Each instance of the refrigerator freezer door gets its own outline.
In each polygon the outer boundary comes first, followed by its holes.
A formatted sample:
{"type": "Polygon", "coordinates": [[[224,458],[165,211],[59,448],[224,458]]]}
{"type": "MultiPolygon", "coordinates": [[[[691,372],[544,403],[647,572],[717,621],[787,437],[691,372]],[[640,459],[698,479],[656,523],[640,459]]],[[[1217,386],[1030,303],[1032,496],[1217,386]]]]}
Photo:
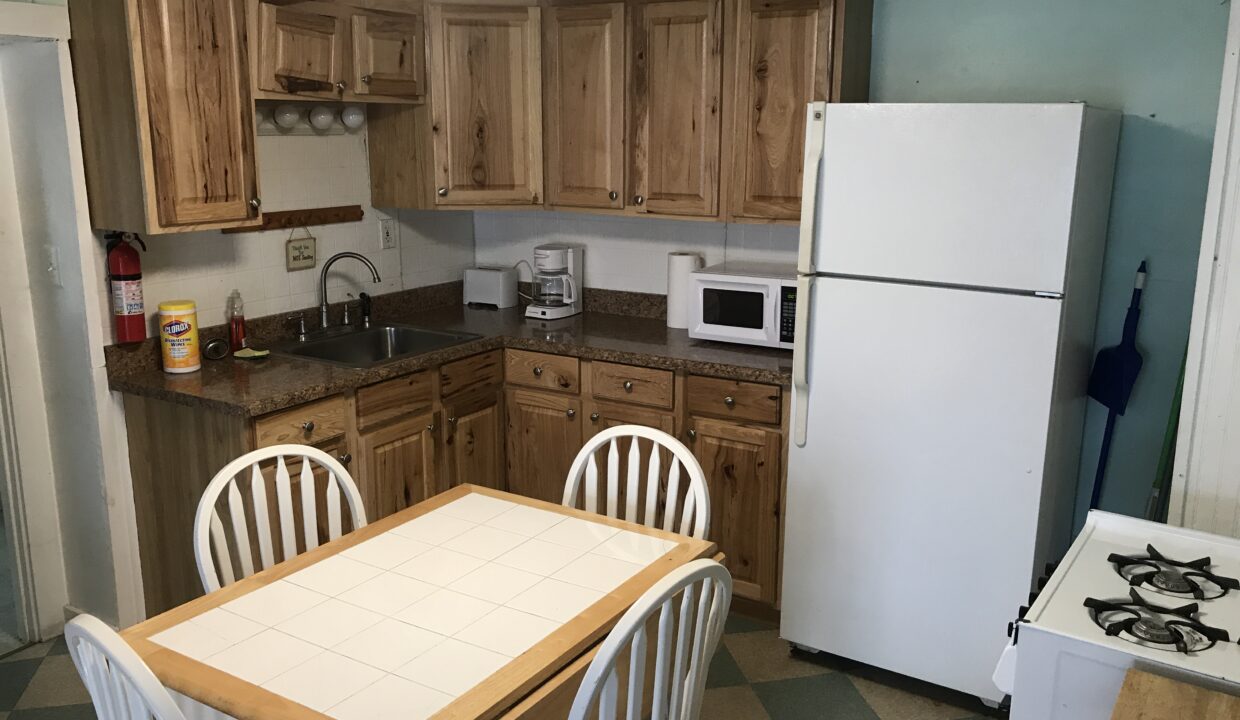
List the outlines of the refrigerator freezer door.
{"type": "Polygon", "coordinates": [[[822,173],[817,204],[818,231],[814,239],[812,272],[1030,291],[1063,292],[1079,148],[1085,106],[1080,104],[834,104],[827,106],[822,173]]]}
{"type": "Polygon", "coordinates": [[[1061,301],[1028,296],[818,277],[811,297],[807,396],[794,395],[794,403],[807,402],[807,443],[789,447],[781,629],[784,639],[982,697],[1001,699],[990,677],[1006,643],[1005,627],[1031,588],[1061,301]]]}

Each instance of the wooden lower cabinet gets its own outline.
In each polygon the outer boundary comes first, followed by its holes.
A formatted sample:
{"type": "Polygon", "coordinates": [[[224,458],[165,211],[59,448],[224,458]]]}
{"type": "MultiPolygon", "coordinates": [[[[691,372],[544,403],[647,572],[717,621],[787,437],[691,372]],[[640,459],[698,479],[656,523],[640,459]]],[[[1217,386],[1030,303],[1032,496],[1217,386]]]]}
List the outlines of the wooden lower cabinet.
{"type": "Polygon", "coordinates": [[[688,427],[689,445],[703,468],[708,483],[711,506],[710,537],[726,557],[725,563],[733,575],[735,594],[772,605],[778,595],[780,525],[781,459],[782,436],[779,431],[696,417],[690,417],[688,427]]]}
{"type": "Polygon", "coordinates": [[[581,414],[581,401],[576,397],[549,392],[521,390],[509,390],[506,399],[507,429],[507,477],[508,491],[555,503],[561,502],[568,471],[584,439],[581,414]]]}
{"type": "Polygon", "coordinates": [[[351,472],[356,472],[363,487],[363,495],[367,504],[368,520],[376,520],[422,501],[436,493],[436,418],[434,413],[427,413],[405,419],[358,436],[358,456],[355,468],[351,468],[351,472]]]}
{"type": "Polygon", "coordinates": [[[443,402],[444,434],[443,440],[445,488],[467,483],[504,490],[504,432],[503,393],[497,390],[466,398],[455,399],[443,402]]]}

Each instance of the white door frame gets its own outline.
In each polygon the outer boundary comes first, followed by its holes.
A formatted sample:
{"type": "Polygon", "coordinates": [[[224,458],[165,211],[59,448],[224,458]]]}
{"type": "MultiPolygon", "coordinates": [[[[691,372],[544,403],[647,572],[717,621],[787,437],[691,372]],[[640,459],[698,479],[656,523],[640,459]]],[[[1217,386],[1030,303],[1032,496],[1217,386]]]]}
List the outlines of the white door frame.
{"type": "MultiPolygon", "coordinates": [[[[25,640],[37,641],[60,633],[68,597],[46,408],[43,393],[43,377],[36,348],[36,331],[16,194],[16,179],[9,144],[8,113],[0,110],[0,217],[0,263],[13,271],[8,282],[0,283],[0,493],[5,509],[5,529],[10,543],[20,632],[25,640]]],[[[11,51],[19,51],[22,44],[30,42],[64,42],[70,32],[65,8],[3,1],[0,13],[0,36],[11,51]]]]}
{"type": "Polygon", "coordinates": [[[1240,538],[1240,280],[1240,128],[1240,3],[1232,3],[1224,62],[1185,373],[1183,398],[1169,505],[1168,523],[1240,538]]]}

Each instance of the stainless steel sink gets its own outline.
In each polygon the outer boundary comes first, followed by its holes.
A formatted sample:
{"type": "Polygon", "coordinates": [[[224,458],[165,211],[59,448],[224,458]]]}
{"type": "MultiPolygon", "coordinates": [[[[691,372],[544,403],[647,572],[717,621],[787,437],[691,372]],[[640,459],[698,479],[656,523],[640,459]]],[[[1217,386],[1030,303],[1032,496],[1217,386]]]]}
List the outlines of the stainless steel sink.
{"type": "Polygon", "coordinates": [[[366,329],[336,329],[321,335],[311,335],[304,341],[292,341],[273,348],[275,353],[320,361],[353,368],[367,368],[467,342],[482,336],[472,334],[441,331],[389,324],[379,324],[366,329]]]}

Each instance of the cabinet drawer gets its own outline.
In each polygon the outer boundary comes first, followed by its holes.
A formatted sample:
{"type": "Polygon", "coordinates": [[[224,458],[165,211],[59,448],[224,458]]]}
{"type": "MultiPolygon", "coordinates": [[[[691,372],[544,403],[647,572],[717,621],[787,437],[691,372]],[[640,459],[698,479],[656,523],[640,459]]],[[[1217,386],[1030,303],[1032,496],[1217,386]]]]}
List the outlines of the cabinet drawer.
{"type": "Polygon", "coordinates": [[[356,393],[357,417],[359,429],[366,429],[408,414],[430,410],[432,403],[432,386],[431,373],[427,371],[420,371],[415,373],[361,388],[356,393]]]}
{"type": "Polygon", "coordinates": [[[577,358],[518,350],[506,350],[505,355],[505,376],[508,383],[538,388],[571,392],[575,393],[579,391],[579,362],[577,358]]]}
{"type": "Polygon", "coordinates": [[[689,376],[687,380],[687,406],[690,414],[702,415],[772,424],[780,423],[781,390],[779,386],[699,376],[689,376]]]}
{"type": "Polygon", "coordinates": [[[441,396],[446,399],[471,390],[497,386],[503,383],[502,350],[496,350],[482,353],[443,365],[440,372],[441,381],[441,396]]]}
{"type": "Polygon", "coordinates": [[[343,398],[336,396],[261,417],[255,421],[256,447],[265,447],[273,445],[291,443],[312,445],[343,434],[345,430],[345,414],[343,398]]]}
{"type": "Polygon", "coordinates": [[[610,399],[664,408],[671,408],[673,403],[673,373],[669,371],[596,361],[591,364],[592,393],[594,397],[610,399]]]}

